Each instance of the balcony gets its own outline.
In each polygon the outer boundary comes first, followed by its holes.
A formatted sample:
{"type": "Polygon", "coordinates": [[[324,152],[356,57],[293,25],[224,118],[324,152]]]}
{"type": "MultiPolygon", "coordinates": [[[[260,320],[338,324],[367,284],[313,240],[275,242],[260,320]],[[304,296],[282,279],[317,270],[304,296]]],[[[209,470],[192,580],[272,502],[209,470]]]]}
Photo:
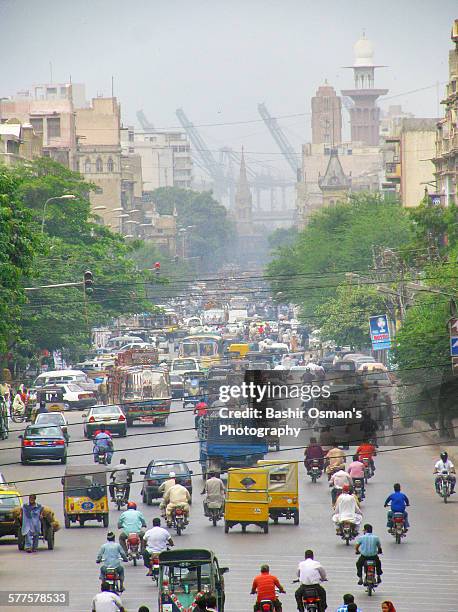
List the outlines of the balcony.
{"type": "Polygon", "coordinates": [[[401,164],[398,162],[389,162],[385,164],[385,171],[386,179],[389,181],[393,181],[400,180],[401,176],[401,164]]]}

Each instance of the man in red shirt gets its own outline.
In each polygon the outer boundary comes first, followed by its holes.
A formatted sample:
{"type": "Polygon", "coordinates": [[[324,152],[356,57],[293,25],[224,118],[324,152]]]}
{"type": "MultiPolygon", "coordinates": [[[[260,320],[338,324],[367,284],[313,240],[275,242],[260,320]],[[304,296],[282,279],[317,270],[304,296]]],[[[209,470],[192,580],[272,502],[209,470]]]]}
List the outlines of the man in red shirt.
{"type": "Polygon", "coordinates": [[[251,591],[251,595],[257,593],[257,600],[254,608],[254,612],[260,611],[260,602],[264,600],[272,601],[276,612],[282,612],[282,605],[277,597],[276,588],[278,589],[280,593],[285,593],[284,589],[277,578],[269,573],[270,569],[268,565],[262,565],[260,569],[261,573],[254,578],[251,591]]]}
{"type": "Polygon", "coordinates": [[[200,419],[206,415],[208,410],[208,405],[203,401],[199,401],[195,406],[193,411],[195,416],[195,429],[198,430],[199,428],[200,419]]]}
{"type": "Polygon", "coordinates": [[[376,454],[376,449],[374,445],[369,442],[363,442],[358,448],[356,452],[358,456],[360,461],[364,463],[364,459],[369,460],[369,463],[373,472],[375,472],[375,464],[373,458],[376,454]]]}

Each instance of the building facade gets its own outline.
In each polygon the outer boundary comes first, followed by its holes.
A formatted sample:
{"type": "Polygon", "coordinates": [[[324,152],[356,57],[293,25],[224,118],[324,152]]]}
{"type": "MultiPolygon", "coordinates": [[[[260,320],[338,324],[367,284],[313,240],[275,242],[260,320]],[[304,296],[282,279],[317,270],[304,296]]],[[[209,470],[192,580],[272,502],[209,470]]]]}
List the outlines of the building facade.
{"type": "Polygon", "coordinates": [[[40,135],[36,134],[31,124],[22,124],[13,120],[9,120],[4,123],[0,123],[0,162],[10,166],[17,165],[27,160],[31,160],[43,156],[42,143],[42,139],[40,135]]]}
{"type": "Polygon", "coordinates": [[[342,105],[340,97],[337,96],[334,88],[325,81],[325,84],[319,87],[311,102],[312,114],[312,144],[320,144],[324,143],[328,145],[333,146],[342,142],[342,105]]]}
{"type": "Polygon", "coordinates": [[[451,39],[455,47],[449,51],[449,80],[446,90],[446,96],[442,102],[445,108],[445,116],[437,123],[436,144],[436,150],[433,161],[435,167],[436,193],[442,205],[447,206],[458,203],[458,196],[457,192],[458,186],[458,119],[458,19],[456,19],[452,27],[451,39]]]}
{"type": "Polygon", "coordinates": [[[346,176],[339,159],[337,148],[332,147],[327,167],[324,176],[319,178],[319,187],[323,195],[322,202],[323,206],[332,206],[340,202],[347,200],[351,189],[351,179],[346,176]]]}

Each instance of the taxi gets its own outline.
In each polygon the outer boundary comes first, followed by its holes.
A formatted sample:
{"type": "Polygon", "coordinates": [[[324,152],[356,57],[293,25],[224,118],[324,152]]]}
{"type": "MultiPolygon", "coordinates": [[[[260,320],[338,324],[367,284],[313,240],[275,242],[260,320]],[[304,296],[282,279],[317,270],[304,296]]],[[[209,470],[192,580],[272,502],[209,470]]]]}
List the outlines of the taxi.
{"type": "Polygon", "coordinates": [[[17,520],[17,513],[16,509],[22,507],[22,499],[21,495],[14,485],[0,482],[0,537],[5,536],[17,536],[18,527],[17,520]]]}

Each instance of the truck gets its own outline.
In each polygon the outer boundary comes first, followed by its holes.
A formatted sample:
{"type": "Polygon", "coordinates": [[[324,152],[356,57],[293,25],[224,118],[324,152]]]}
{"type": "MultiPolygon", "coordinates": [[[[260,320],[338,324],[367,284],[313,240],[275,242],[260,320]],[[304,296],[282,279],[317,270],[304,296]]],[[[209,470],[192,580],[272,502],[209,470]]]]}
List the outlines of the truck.
{"type": "Polygon", "coordinates": [[[219,473],[225,472],[230,468],[243,468],[255,466],[258,460],[262,460],[268,451],[267,441],[263,438],[247,435],[234,435],[230,433],[221,433],[220,425],[227,425],[236,427],[245,427],[248,423],[247,419],[223,418],[219,415],[219,411],[212,409],[200,421],[198,431],[200,451],[199,461],[204,479],[209,471],[215,471],[219,473]]]}
{"type": "Polygon", "coordinates": [[[241,296],[235,296],[230,299],[228,306],[228,323],[235,323],[245,321],[248,317],[248,298],[241,296]]]}
{"type": "Polygon", "coordinates": [[[116,365],[110,370],[107,385],[108,402],[119,405],[125,414],[127,426],[132,426],[135,421],[152,423],[158,425],[165,425],[169,416],[172,398],[172,394],[169,374],[157,366],[158,358],[158,349],[132,349],[119,354],[116,360],[116,365]]]}

